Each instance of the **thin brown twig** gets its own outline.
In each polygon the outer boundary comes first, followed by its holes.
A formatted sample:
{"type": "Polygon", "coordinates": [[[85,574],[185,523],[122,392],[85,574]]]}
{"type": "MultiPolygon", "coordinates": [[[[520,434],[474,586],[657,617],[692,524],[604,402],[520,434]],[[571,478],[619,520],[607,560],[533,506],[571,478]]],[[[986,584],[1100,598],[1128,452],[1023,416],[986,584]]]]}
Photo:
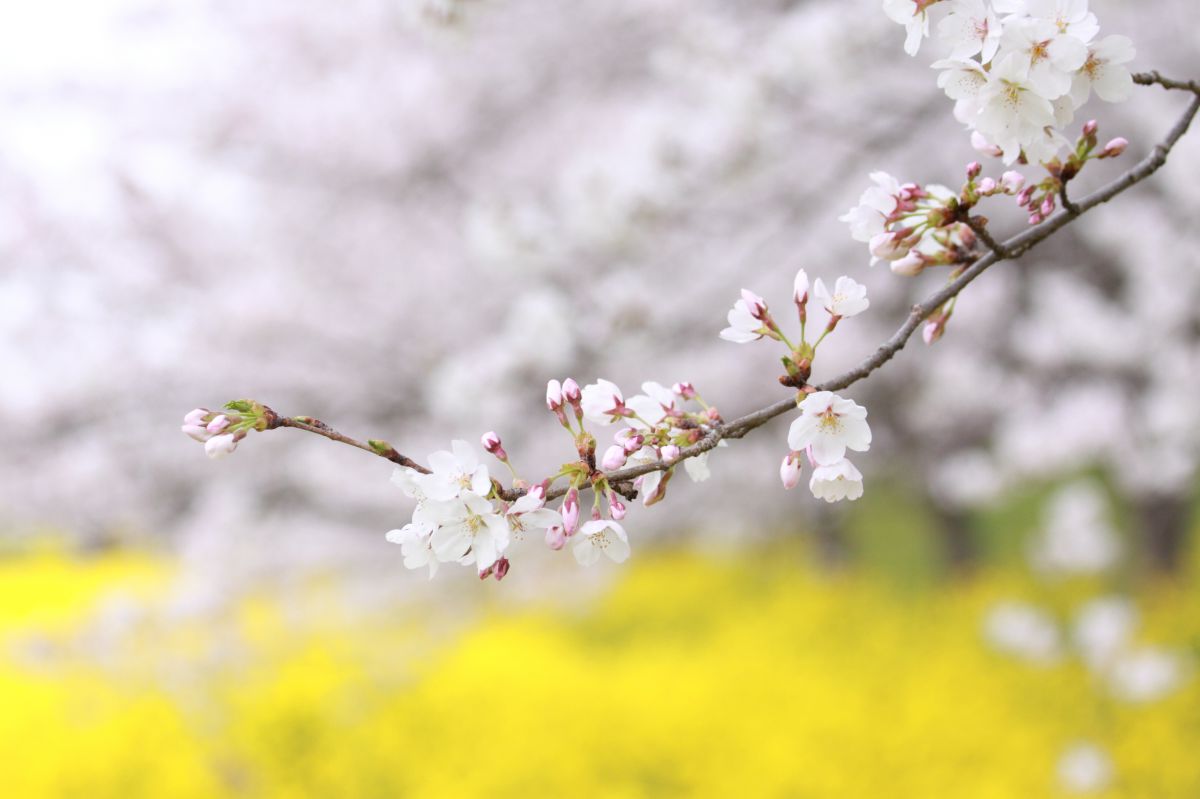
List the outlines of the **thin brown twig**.
{"type": "MultiPolygon", "coordinates": [[[[1020,257],[1087,211],[1105,203],[1150,176],[1162,167],[1173,147],[1186,132],[1200,109],[1200,82],[1171,80],[1154,72],[1134,74],[1134,82],[1141,85],[1159,85],[1166,89],[1189,91],[1196,95],[1165,137],[1136,165],[1108,184],[1077,201],[1069,203],[1064,192],[1062,198],[1066,209],[1035,226],[1002,242],[996,240],[977,218],[968,218],[967,224],[991,250],[972,264],[958,277],[914,306],[901,326],[869,356],[853,368],[814,387],[818,391],[837,391],[857,383],[884,365],[902,349],[923,321],[996,263],[1020,257]]],[[[737,439],[794,408],[802,395],[798,393],[725,423],[718,423],[699,441],[683,449],[676,458],[629,466],[605,473],[603,477],[612,485],[621,484],[622,488],[636,478],[651,472],[669,469],[681,462],[709,451],[723,440],[737,439]]],[[[427,474],[429,470],[389,447],[384,451],[339,433],[318,420],[307,417],[279,417],[277,426],[303,430],[371,452],[398,464],[427,474]]],[[[503,499],[512,500],[524,493],[522,489],[500,489],[503,499]]],[[[546,499],[551,500],[565,495],[567,489],[561,486],[548,491],[546,499]]]]}

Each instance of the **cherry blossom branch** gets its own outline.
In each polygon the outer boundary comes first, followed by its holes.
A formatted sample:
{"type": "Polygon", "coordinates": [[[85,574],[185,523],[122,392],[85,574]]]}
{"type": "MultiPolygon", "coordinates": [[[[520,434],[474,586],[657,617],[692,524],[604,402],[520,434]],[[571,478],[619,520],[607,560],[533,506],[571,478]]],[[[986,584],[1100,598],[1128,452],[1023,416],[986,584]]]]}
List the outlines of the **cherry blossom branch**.
{"type": "MultiPolygon", "coordinates": [[[[657,471],[664,471],[715,448],[722,440],[738,439],[784,413],[795,409],[809,392],[842,390],[869,376],[902,350],[921,323],[959,295],[969,284],[997,263],[1020,257],[1085,212],[1108,201],[1147,178],[1164,165],[1171,150],[1188,129],[1200,109],[1200,82],[1167,79],[1155,72],[1133,75],[1135,83],[1191,92],[1196,95],[1162,141],[1156,145],[1144,159],[1109,184],[1072,203],[1062,188],[1063,210],[1022,233],[999,242],[986,227],[987,219],[963,213],[961,219],[989,249],[947,284],[913,307],[901,326],[867,358],[844,373],[815,386],[802,380],[788,384],[802,386],[800,392],[727,422],[716,419],[711,422],[707,433],[693,444],[675,450],[673,456],[606,471],[596,469],[593,455],[586,460],[588,478],[578,485],[579,490],[603,484],[630,500],[636,495],[632,480],[657,471]]],[[[364,443],[339,432],[318,419],[306,416],[285,417],[258,403],[243,400],[228,405],[232,427],[224,415],[199,424],[208,424],[206,435],[198,427],[192,431],[199,440],[209,440],[209,448],[230,451],[249,429],[266,430],[286,427],[301,430],[369,452],[399,465],[427,475],[431,470],[402,454],[386,442],[372,439],[364,443]]],[[[526,486],[518,484],[509,489],[492,480],[495,495],[511,503],[528,492],[526,486]]],[[[568,494],[574,487],[543,487],[544,500],[553,500],[568,494]]]]}
{"type": "Polygon", "coordinates": [[[280,416],[266,408],[269,415],[266,429],[289,428],[306,431],[340,443],[346,444],[382,457],[396,464],[410,468],[422,473],[430,473],[427,468],[400,453],[387,442],[372,439],[365,443],[340,433],[320,420],[309,416],[298,416],[292,417],[280,416]]]}
{"type": "MultiPolygon", "coordinates": [[[[1001,242],[996,241],[975,218],[967,222],[991,251],[977,260],[957,278],[913,307],[905,321],[874,353],[852,369],[815,387],[819,391],[838,391],[864,379],[888,361],[903,348],[921,323],[992,266],[1002,261],[1020,257],[1085,212],[1110,200],[1148,177],[1162,167],[1175,144],[1185,134],[1200,108],[1200,92],[1187,108],[1163,140],[1139,163],[1109,184],[1086,196],[1075,205],[1077,212],[1063,211],[1035,227],[1001,242]]],[[[628,467],[607,474],[609,480],[630,480],[653,471],[668,469],[682,461],[711,450],[723,439],[740,438],[778,416],[795,408],[800,395],[779,401],[722,425],[718,425],[697,443],[681,450],[679,456],[669,461],[659,461],[628,467]]],[[[1189,88],[1196,83],[1163,82],[1154,72],[1155,79],[1136,82],[1170,84],[1167,88],[1189,88]]],[[[563,492],[551,492],[550,499],[563,492]]]]}
{"type": "Polygon", "coordinates": [[[1136,73],[1132,75],[1134,83],[1147,86],[1152,85],[1158,85],[1168,90],[1180,90],[1200,94],[1200,81],[1195,80],[1183,81],[1166,78],[1156,71],[1150,71],[1143,73],[1136,73]]]}

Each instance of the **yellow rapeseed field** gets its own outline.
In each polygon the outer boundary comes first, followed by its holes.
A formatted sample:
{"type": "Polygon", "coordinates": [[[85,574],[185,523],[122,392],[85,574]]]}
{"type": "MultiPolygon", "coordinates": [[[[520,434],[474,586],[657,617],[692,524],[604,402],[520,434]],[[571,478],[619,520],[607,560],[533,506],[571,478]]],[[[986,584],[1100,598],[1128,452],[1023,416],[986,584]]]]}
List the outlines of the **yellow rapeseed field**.
{"type": "MultiPolygon", "coordinates": [[[[165,798],[210,797],[995,797],[1061,796],[1054,765],[1063,748],[1083,737],[1111,752],[1117,780],[1102,797],[1200,797],[1200,679],[1152,704],[1130,706],[1107,700],[1080,665],[1028,666],[986,649],[979,623],[991,602],[1029,590],[1020,577],[999,575],[908,593],[860,576],[823,577],[798,565],[797,553],[775,550],[733,561],[682,554],[642,552],[617,572],[615,587],[586,612],[499,604],[453,629],[421,624],[405,612],[349,613],[326,586],[300,615],[266,599],[248,600],[215,622],[135,620],[120,626],[95,610],[111,588],[150,599],[163,589],[171,568],[148,558],[115,554],[80,561],[58,554],[16,556],[0,563],[0,633],[6,652],[0,674],[0,752],[5,797],[165,798]]],[[[1149,632],[1184,647],[1200,633],[1200,600],[1182,589],[1159,587],[1138,598],[1149,632]]]]}

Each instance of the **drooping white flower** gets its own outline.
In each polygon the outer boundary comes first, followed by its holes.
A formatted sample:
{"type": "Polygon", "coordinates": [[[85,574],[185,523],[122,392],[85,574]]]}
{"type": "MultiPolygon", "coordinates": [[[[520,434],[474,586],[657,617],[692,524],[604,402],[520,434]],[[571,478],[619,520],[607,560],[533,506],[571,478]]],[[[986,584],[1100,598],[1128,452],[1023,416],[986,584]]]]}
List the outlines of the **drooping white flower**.
{"type": "Polygon", "coordinates": [[[411,569],[417,569],[428,566],[430,579],[436,574],[439,563],[430,541],[433,531],[432,527],[409,523],[402,528],[388,531],[386,535],[386,541],[400,545],[405,567],[411,569]]]}
{"type": "Polygon", "coordinates": [[[906,53],[911,56],[915,55],[919,50],[921,42],[929,33],[929,21],[926,7],[937,0],[883,0],[883,10],[892,21],[906,26],[906,37],[904,47],[906,53]]]}
{"type": "Polygon", "coordinates": [[[884,171],[877,171],[870,174],[870,178],[876,185],[865,190],[860,197],[858,204],[850,209],[838,219],[849,224],[852,237],[857,241],[868,242],[876,235],[884,231],[887,218],[897,209],[901,187],[897,179],[884,171]]]}
{"type": "Polygon", "coordinates": [[[493,565],[510,542],[509,525],[503,517],[496,513],[492,503],[475,493],[466,490],[456,499],[442,502],[434,501],[424,504],[437,526],[431,537],[432,550],[440,562],[456,561],[465,564],[474,563],[480,572],[493,565]]]}
{"type": "Polygon", "coordinates": [[[626,532],[620,523],[612,520],[601,519],[588,521],[580,529],[572,551],[577,561],[586,566],[594,564],[603,554],[616,563],[621,563],[629,557],[630,549],[626,532]]]}
{"type": "Polygon", "coordinates": [[[487,467],[481,463],[474,449],[465,441],[453,440],[451,451],[438,451],[429,455],[430,474],[417,475],[414,479],[426,497],[433,500],[450,500],[465,492],[471,492],[485,497],[492,488],[487,467]]]}
{"type": "Polygon", "coordinates": [[[999,18],[990,5],[981,0],[953,0],[948,14],[937,26],[938,39],[950,48],[950,59],[965,60],[979,54],[983,64],[991,61],[999,47],[1002,30],[999,18]]]}
{"type": "Polygon", "coordinates": [[[798,405],[802,415],[793,421],[789,429],[788,442],[791,450],[800,451],[811,447],[810,454],[816,463],[822,465],[833,465],[844,458],[847,449],[858,451],[868,451],[871,441],[871,432],[866,420],[867,410],[854,402],[827,391],[819,391],[808,396],[798,405]]]}
{"type": "Polygon", "coordinates": [[[1049,662],[1057,659],[1060,651],[1060,638],[1058,628],[1049,616],[1034,606],[1017,602],[1004,602],[994,606],[987,616],[984,627],[985,635],[990,644],[1000,651],[1034,662],[1049,662]]]}
{"type": "Polygon", "coordinates": [[[710,452],[707,451],[687,459],[683,463],[685,471],[690,479],[694,482],[702,482],[708,479],[711,475],[711,471],[708,465],[708,459],[710,452]]]}
{"type": "Polygon", "coordinates": [[[1104,751],[1093,743],[1079,742],[1066,749],[1059,759],[1056,770],[1061,784],[1067,791],[1075,793],[1093,793],[1101,791],[1108,787],[1113,778],[1113,767],[1110,759],[1104,751]]]}
{"type": "Polygon", "coordinates": [[[854,316],[869,308],[869,301],[866,296],[866,287],[846,276],[839,276],[836,281],[833,292],[829,291],[821,279],[817,278],[814,283],[813,290],[814,297],[830,315],[845,318],[854,316]]]}
{"type": "Polygon", "coordinates": [[[598,379],[596,383],[590,384],[583,388],[581,394],[581,407],[585,416],[590,420],[605,425],[610,424],[624,416],[625,403],[620,388],[608,380],[598,379]]]}
{"type": "Polygon", "coordinates": [[[831,503],[845,499],[856,500],[863,495],[863,484],[861,472],[847,459],[843,459],[827,465],[816,465],[811,476],[809,486],[813,496],[831,503]]]}
{"type": "Polygon", "coordinates": [[[1133,60],[1136,52],[1129,37],[1118,35],[1110,35],[1089,46],[1086,61],[1074,75],[1070,93],[1071,101],[1078,106],[1086,102],[1092,90],[1102,100],[1113,103],[1126,101],[1135,87],[1129,69],[1124,65],[1133,60]]]}

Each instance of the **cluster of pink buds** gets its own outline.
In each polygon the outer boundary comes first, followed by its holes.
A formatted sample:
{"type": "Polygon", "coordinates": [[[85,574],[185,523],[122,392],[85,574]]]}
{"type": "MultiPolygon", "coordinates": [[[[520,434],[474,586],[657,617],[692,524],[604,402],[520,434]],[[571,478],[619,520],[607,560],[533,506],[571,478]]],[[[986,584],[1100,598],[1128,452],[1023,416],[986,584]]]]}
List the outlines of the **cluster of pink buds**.
{"type": "Polygon", "coordinates": [[[1127,140],[1119,137],[1111,140],[1099,149],[1097,121],[1091,120],[1085,124],[1072,152],[1064,161],[1056,157],[1042,164],[1049,175],[1040,182],[1027,187],[1017,195],[1017,204],[1028,212],[1030,224],[1036,225],[1053,214],[1066,184],[1077,176],[1089,160],[1113,158],[1123,154],[1128,144],[1127,140]]]}
{"type": "Polygon", "coordinates": [[[265,430],[269,425],[274,414],[264,406],[249,400],[237,400],[227,404],[223,411],[214,411],[204,408],[196,408],[186,414],[180,431],[203,445],[209,458],[221,458],[235,451],[239,443],[250,430],[265,430]]]}
{"type": "MultiPolygon", "coordinates": [[[[868,244],[872,265],[881,260],[888,261],[893,272],[906,276],[917,275],[929,266],[961,264],[972,257],[970,250],[974,242],[973,235],[962,217],[970,204],[966,190],[961,198],[948,188],[937,184],[901,183],[886,172],[874,172],[870,176],[875,185],[863,192],[858,203],[839,218],[849,224],[852,237],[868,244]]],[[[978,175],[977,164],[972,164],[967,173],[972,182],[978,175]]],[[[973,190],[977,194],[980,188],[976,185],[973,190]]]]}

